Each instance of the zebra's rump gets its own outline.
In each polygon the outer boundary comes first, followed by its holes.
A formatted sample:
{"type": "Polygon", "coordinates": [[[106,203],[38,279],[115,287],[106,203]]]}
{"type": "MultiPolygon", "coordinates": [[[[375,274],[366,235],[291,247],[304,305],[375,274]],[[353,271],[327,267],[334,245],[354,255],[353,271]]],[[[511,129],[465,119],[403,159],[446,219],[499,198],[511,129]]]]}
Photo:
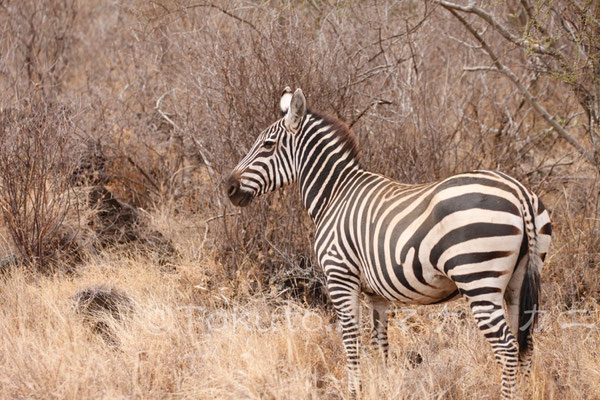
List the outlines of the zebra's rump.
{"type": "Polygon", "coordinates": [[[341,244],[348,260],[356,266],[366,287],[385,298],[402,302],[427,304],[439,302],[455,296],[459,289],[461,293],[474,296],[504,290],[519,259],[523,257],[527,242],[525,232],[523,207],[527,207],[535,217],[538,199],[514,179],[493,171],[476,171],[455,176],[432,184],[413,186],[402,185],[378,175],[358,176],[346,186],[345,193],[336,200],[341,211],[323,220],[324,225],[335,226],[341,240],[331,240],[341,244]]]}

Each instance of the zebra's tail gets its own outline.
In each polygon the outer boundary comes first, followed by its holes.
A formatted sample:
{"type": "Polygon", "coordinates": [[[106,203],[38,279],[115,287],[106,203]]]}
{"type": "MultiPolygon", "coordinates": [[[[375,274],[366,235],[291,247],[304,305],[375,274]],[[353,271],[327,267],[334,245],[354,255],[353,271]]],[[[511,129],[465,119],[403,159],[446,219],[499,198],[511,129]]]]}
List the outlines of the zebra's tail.
{"type": "Polygon", "coordinates": [[[530,342],[533,331],[537,322],[537,318],[539,309],[540,287],[540,273],[542,265],[542,261],[537,251],[537,235],[534,217],[529,211],[530,209],[526,203],[523,208],[523,216],[528,244],[528,260],[524,277],[520,292],[518,333],[519,355],[527,354],[530,349],[530,342]]]}

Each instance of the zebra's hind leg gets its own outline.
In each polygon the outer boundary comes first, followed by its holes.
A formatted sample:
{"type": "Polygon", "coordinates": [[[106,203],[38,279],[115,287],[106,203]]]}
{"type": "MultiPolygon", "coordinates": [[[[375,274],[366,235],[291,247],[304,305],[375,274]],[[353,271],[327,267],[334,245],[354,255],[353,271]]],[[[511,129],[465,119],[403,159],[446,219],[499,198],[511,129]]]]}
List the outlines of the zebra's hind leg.
{"type": "MultiPolygon", "coordinates": [[[[519,330],[527,328],[519,325],[520,303],[520,295],[527,266],[529,256],[525,255],[519,262],[511,278],[504,296],[507,307],[509,321],[512,332],[516,338],[519,334],[519,330]]],[[[531,363],[533,351],[533,343],[532,336],[528,335],[526,349],[519,349],[519,371],[521,376],[525,378],[529,376],[531,367],[531,363]]],[[[532,310],[530,315],[526,316],[529,321],[526,323],[532,323],[535,310],[532,310]]]]}
{"type": "Polygon", "coordinates": [[[516,374],[518,363],[518,349],[516,340],[510,329],[506,319],[502,296],[499,292],[486,295],[479,295],[474,298],[466,296],[475,319],[479,328],[491,346],[497,361],[502,371],[502,399],[512,399],[514,395],[516,374]]]}
{"type": "Polygon", "coordinates": [[[522,378],[528,378],[531,372],[532,359],[533,351],[533,338],[530,334],[527,338],[527,346],[528,350],[523,353],[519,353],[519,368],[522,373],[522,378]]]}
{"type": "Polygon", "coordinates": [[[387,363],[389,345],[387,333],[388,325],[388,313],[389,301],[377,295],[367,294],[367,298],[369,305],[372,326],[371,330],[370,341],[371,347],[377,351],[382,357],[385,363],[387,363]]]}

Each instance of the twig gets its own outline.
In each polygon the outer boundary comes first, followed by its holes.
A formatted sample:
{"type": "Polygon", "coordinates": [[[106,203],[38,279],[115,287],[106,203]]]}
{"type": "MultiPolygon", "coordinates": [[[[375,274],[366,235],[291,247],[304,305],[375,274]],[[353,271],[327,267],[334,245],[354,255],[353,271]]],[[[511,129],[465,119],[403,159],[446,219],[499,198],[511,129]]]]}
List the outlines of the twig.
{"type": "Polygon", "coordinates": [[[272,243],[268,240],[266,235],[265,233],[264,239],[284,260],[291,266],[295,266],[295,263],[280,250],[272,243]]]}
{"type": "Polygon", "coordinates": [[[229,216],[236,216],[241,215],[241,211],[236,213],[225,213],[208,218],[201,222],[205,225],[204,226],[205,230],[202,242],[201,241],[200,248],[203,249],[204,245],[208,237],[209,227],[209,222],[220,219],[223,219],[225,222],[225,218],[229,216]]]}
{"type": "Polygon", "coordinates": [[[211,3],[206,4],[201,4],[191,5],[184,8],[187,9],[191,9],[195,8],[204,7],[213,8],[234,19],[240,22],[249,26],[253,30],[261,36],[261,37],[266,39],[266,36],[260,31],[256,27],[256,26],[249,21],[242,18],[221,7],[211,3]]]}
{"type": "Polygon", "coordinates": [[[156,190],[159,195],[161,191],[159,187],[153,180],[145,171],[145,170],[136,163],[131,157],[132,156],[127,156],[127,160],[141,173],[156,190]]]}
{"type": "Polygon", "coordinates": [[[527,173],[528,176],[534,172],[538,172],[542,170],[542,169],[549,168],[549,170],[547,174],[542,178],[538,185],[538,189],[541,187],[543,183],[547,181],[548,179],[552,174],[555,168],[555,167],[562,166],[572,165],[574,161],[572,161],[561,163],[562,159],[566,158],[568,156],[566,155],[562,157],[552,165],[548,165],[540,167],[534,170],[527,173]]]}
{"type": "MultiPolygon", "coordinates": [[[[418,79],[419,74],[418,71],[416,60],[415,52],[413,44],[410,38],[410,34],[407,33],[407,43],[408,43],[410,51],[412,62],[413,60],[413,68],[415,72],[415,79],[418,79]]],[[[405,21],[406,27],[407,32],[409,31],[408,26],[408,22],[405,21]]]]}
{"type": "Polygon", "coordinates": [[[372,102],[360,112],[358,116],[347,126],[351,129],[355,123],[370,109],[376,104],[389,105],[393,104],[393,102],[388,100],[383,100],[379,99],[372,102]]]}
{"type": "Polygon", "coordinates": [[[318,5],[317,5],[315,0],[309,0],[308,2],[311,6],[317,10],[317,12],[321,12],[321,10],[318,5]]]}
{"type": "Polygon", "coordinates": [[[474,14],[478,16],[488,23],[491,26],[507,40],[520,47],[526,47],[538,53],[549,55],[556,57],[561,58],[561,55],[552,50],[535,43],[533,43],[525,38],[519,38],[511,33],[490,14],[484,10],[476,6],[474,2],[464,6],[443,0],[434,0],[434,1],[450,11],[450,9],[474,14]]]}
{"type": "Polygon", "coordinates": [[[429,16],[433,11],[428,12],[428,3],[424,1],[425,10],[424,8],[423,16],[420,21],[411,28],[406,31],[383,38],[379,37],[378,41],[369,44],[369,46],[380,45],[381,43],[400,38],[404,36],[415,32],[422,26],[429,16]]]}
{"type": "Polygon", "coordinates": [[[219,219],[231,216],[237,216],[241,215],[241,212],[233,212],[231,213],[223,214],[214,216],[204,220],[204,221],[201,222],[206,224],[206,223],[219,219]]]}
{"type": "Polygon", "coordinates": [[[204,146],[202,144],[193,134],[189,134],[192,139],[197,149],[198,153],[202,159],[202,161],[206,166],[209,173],[213,179],[213,180],[216,179],[216,174],[213,168],[212,169],[212,164],[205,155],[203,151],[204,146]]]}
{"type": "Polygon", "coordinates": [[[489,66],[475,66],[471,67],[465,67],[464,66],[463,71],[472,72],[483,71],[502,72],[497,68],[496,68],[489,66]]]}
{"type": "MultiPolygon", "coordinates": [[[[216,175],[211,163],[205,155],[203,150],[204,148],[198,139],[192,134],[188,136],[190,136],[196,147],[198,153],[202,159],[202,162],[205,164],[210,175],[214,182],[216,175]]],[[[168,115],[161,110],[160,105],[162,101],[165,96],[173,91],[171,90],[166,92],[159,97],[156,102],[155,108],[160,115],[170,124],[177,130],[184,134],[184,130],[177,125],[168,115]]]]}
{"type": "Polygon", "coordinates": [[[160,104],[165,96],[173,91],[175,89],[173,89],[164,93],[157,99],[156,103],[155,108],[160,115],[175,128],[179,130],[180,131],[182,131],[182,129],[169,117],[161,110],[160,105],[160,104]]]}

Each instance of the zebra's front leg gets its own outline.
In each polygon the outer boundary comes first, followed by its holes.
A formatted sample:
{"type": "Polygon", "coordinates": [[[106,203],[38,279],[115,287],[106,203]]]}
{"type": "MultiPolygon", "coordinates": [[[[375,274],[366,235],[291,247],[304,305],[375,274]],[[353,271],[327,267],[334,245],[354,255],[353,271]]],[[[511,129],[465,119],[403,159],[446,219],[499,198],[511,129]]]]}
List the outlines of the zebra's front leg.
{"type": "Polygon", "coordinates": [[[372,327],[371,336],[371,347],[375,349],[382,357],[385,363],[387,364],[389,346],[387,333],[388,325],[388,313],[389,301],[377,295],[368,294],[367,298],[369,305],[371,316],[372,327]]]}
{"type": "Polygon", "coordinates": [[[343,344],[345,349],[348,375],[348,387],[350,398],[356,398],[360,390],[360,307],[359,300],[360,286],[354,285],[344,282],[337,285],[335,279],[328,279],[328,291],[338,317],[342,332],[342,336],[343,344]]]}

